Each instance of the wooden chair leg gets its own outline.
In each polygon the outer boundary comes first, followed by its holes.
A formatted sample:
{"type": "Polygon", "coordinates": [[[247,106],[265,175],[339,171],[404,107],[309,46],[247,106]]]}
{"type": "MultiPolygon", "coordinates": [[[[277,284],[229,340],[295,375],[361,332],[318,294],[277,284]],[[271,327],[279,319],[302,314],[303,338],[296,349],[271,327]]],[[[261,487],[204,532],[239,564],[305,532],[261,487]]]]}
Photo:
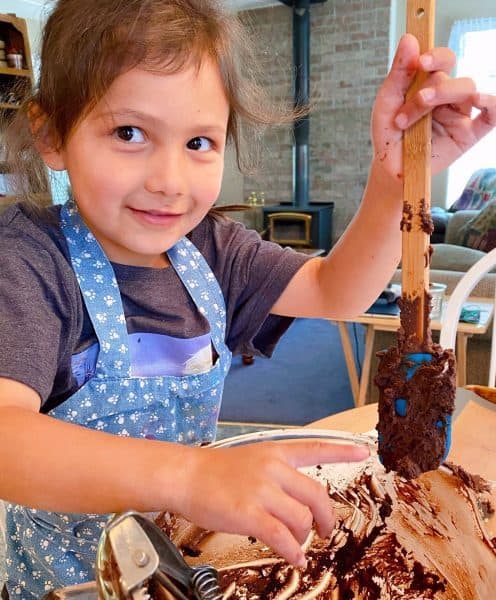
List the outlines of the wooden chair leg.
{"type": "Polygon", "coordinates": [[[254,356],[245,354],[243,354],[242,357],[242,361],[244,365],[250,365],[254,363],[254,356]]]}

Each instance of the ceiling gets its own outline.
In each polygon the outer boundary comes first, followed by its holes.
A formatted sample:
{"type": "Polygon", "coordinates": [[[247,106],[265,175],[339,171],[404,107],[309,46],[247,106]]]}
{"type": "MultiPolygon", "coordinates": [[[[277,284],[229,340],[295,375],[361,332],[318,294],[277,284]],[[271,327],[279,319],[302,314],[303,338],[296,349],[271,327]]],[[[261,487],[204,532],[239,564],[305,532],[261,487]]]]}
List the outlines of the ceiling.
{"type": "MultiPolygon", "coordinates": [[[[20,17],[38,19],[47,13],[47,6],[51,4],[51,0],[2,0],[1,5],[1,12],[7,13],[11,12],[16,14],[20,17]]],[[[261,8],[280,4],[279,0],[225,0],[236,10],[245,10],[257,8],[261,8]]]]}

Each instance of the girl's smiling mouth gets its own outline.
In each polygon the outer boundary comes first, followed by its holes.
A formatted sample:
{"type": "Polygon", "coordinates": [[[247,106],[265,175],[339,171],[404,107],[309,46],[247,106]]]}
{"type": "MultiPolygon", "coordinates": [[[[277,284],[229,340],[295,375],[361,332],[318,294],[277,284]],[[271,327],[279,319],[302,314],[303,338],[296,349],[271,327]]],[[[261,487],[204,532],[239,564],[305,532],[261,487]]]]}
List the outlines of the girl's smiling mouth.
{"type": "Polygon", "coordinates": [[[171,212],[162,210],[152,209],[147,210],[132,208],[134,207],[128,207],[132,215],[138,220],[146,224],[152,225],[163,226],[170,225],[176,222],[181,216],[181,214],[171,212]]]}

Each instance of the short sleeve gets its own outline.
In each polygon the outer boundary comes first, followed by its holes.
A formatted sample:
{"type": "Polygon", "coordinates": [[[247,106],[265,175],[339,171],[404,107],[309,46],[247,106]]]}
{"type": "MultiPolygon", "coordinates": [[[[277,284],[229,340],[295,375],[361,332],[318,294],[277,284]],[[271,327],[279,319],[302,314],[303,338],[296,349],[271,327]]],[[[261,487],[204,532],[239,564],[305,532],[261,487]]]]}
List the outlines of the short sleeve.
{"type": "Polygon", "coordinates": [[[0,223],[0,254],[1,258],[0,293],[0,376],[13,379],[32,387],[44,402],[52,391],[64,349],[63,345],[68,343],[67,329],[74,320],[73,294],[68,294],[64,281],[64,258],[51,242],[45,245],[22,232],[14,219],[14,223],[0,223]],[[53,253],[46,247],[53,246],[53,253]]]}
{"type": "Polygon", "coordinates": [[[247,229],[244,225],[222,217],[208,216],[205,223],[200,239],[193,239],[209,263],[221,286],[226,303],[227,315],[227,344],[231,351],[237,354],[241,353],[270,356],[280,338],[290,325],[294,319],[270,314],[270,310],[295,274],[308,259],[306,255],[261,239],[256,231],[247,229]],[[213,244],[210,248],[206,237],[210,237],[213,244]]]}

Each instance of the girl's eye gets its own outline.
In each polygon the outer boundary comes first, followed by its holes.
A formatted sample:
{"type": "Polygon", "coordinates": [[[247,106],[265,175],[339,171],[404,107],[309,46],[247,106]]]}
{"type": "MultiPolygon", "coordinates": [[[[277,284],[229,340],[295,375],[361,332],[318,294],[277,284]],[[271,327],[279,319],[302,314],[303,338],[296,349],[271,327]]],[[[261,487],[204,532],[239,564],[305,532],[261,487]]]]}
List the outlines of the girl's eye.
{"type": "Polygon", "coordinates": [[[132,143],[141,143],[145,141],[144,135],[140,128],[132,126],[121,126],[116,128],[115,135],[121,140],[125,142],[132,143]]]}
{"type": "Polygon", "coordinates": [[[211,140],[205,137],[196,137],[187,142],[187,147],[192,150],[203,152],[207,151],[212,149],[213,144],[211,140]]]}

